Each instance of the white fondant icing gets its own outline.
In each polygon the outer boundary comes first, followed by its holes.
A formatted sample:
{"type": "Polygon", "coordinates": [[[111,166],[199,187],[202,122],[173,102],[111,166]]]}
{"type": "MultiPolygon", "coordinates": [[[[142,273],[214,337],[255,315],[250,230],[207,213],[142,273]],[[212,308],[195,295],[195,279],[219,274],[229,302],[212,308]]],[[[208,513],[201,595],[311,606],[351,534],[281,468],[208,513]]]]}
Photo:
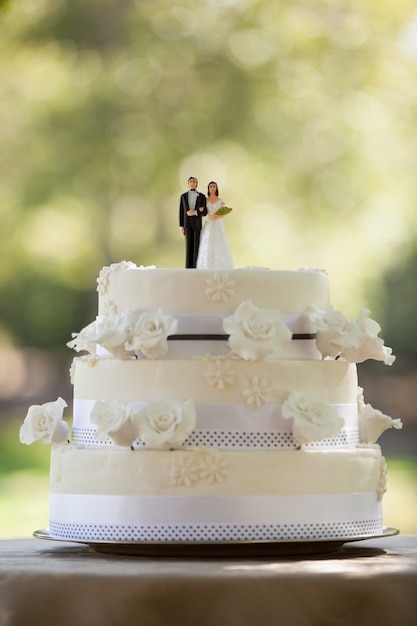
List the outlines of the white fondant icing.
{"type": "MultiPolygon", "coordinates": [[[[321,271],[278,272],[253,268],[224,271],[143,268],[126,261],[102,269],[98,282],[98,321],[130,310],[142,313],[161,311],[160,316],[172,316],[171,335],[162,332],[164,350],[140,350],[137,358],[117,360],[100,348],[97,356],[76,358],[71,369],[74,386],[73,444],[52,449],[50,530],[53,535],[70,539],[96,540],[209,541],[294,539],[370,535],[382,531],[381,495],[385,484],[385,466],[378,446],[356,446],[359,439],[356,365],[341,361],[322,361],[314,339],[293,338],[283,341],[273,333],[309,335],[312,331],[306,311],[310,307],[326,312],[330,308],[328,276],[321,271]],[[163,398],[181,402],[193,400],[196,422],[185,442],[176,451],[144,449],[138,438],[133,450],[97,440],[90,414],[97,402],[114,401],[129,420],[163,398]],[[281,408],[293,392],[317,398],[324,422],[328,414],[341,424],[340,432],[330,437],[298,447],[293,435],[293,417],[284,420],[281,408]],[[234,346],[240,356],[259,359],[250,363],[230,353],[231,343],[221,338],[183,338],[188,335],[226,335],[223,324],[246,301],[252,301],[255,312],[263,310],[270,323],[267,329],[263,315],[254,315],[249,329],[244,317],[237,333],[233,323],[234,346]],[[274,349],[260,350],[253,335],[263,338],[274,349]]],[[[158,414],[157,429],[169,419],[158,414]]]]}

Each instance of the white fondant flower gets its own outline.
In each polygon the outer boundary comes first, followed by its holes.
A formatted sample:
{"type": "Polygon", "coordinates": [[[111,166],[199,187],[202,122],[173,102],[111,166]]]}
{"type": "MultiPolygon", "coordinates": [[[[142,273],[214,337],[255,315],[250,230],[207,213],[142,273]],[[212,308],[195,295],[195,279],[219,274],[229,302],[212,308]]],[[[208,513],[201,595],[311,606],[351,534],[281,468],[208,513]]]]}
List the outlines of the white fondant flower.
{"type": "Polygon", "coordinates": [[[69,348],[74,349],[76,352],[85,351],[89,352],[91,354],[95,354],[96,350],[96,336],[97,332],[96,327],[96,322],[94,321],[85,327],[78,333],[72,333],[73,340],[66,344],[69,348]]]}
{"type": "Polygon", "coordinates": [[[224,481],[229,472],[227,461],[218,453],[211,454],[206,454],[200,462],[199,468],[200,470],[200,476],[202,479],[206,479],[209,484],[220,483],[224,481]]]}
{"type": "Polygon", "coordinates": [[[110,266],[106,266],[102,268],[97,279],[97,290],[101,295],[105,295],[107,292],[110,280],[111,275],[115,272],[128,269],[136,269],[137,265],[129,261],[120,261],[122,262],[111,264],[110,266]]]}
{"type": "Polygon", "coordinates": [[[361,443],[375,443],[385,430],[390,428],[401,429],[403,425],[400,419],[394,419],[384,414],[379,410],[372,407],[369,403],[365,404],[363,397],[363,389],[358,387],[358,406],[359,428],[359,437],[361,443]]]}
{"type": "Polygon", "coordinates": [[[279,311],[255,307],[251,301],[245,301],[239,305],[234,315],[223,319],[223,325],[225,332],[229,334],[229,344],[232,352],[246,360],[255,360],[278,357],[284,346],[290,343],[292,334],[284,322],[282,313],[279,311]]]}
{"type": "Polygon", "coordinates": [[[377,496],[378,500],[382,500],[383,495],[387,490],[387,467],[385,458],[381,456],[380,473],[380,477],[377,486],[377,496]]]}
{"type": "Polygon", "coordinates": [[[117,304],[110,300],[106,300],[103,304],[103,314],[106,316],[110,316],[117,315],[118,313],[118,309],[117,304]]]}
{"type": "Polygon", "coordinates": [[[97,401],[92,410],[90,417],[91,422],[97,426],[97,430],[95,434],[96,439],[101,440],[105,440],[109,437],[116,445],[125,446],[131,446],[134,441],[138,436],[136,423],[134,417],[134,413],[130,406],[124,402],[116,399],[110,399],[103,401],[97,401]]]}
{"type": "Polygon", "coordinates": [[[137,416],[137,422],[140,438],[148,448],[169,449],[180,447],[194,429],[196,421],[196,415],[194,403],[191,399],[184,402],[171,398],[162,398],[162,399],[150,402],[137,416]]]}
{"type": "Polygon", "coordinates": [[[131,327],[134,321],[134,315],[130,309],[128,309],[122,313],[102,318],[96,322],[96,343],[104,348],[115,358],[122,358],[128,356],[129,352],[125,345],[129,337],[131,327]]]}
{"type": "Polygon", "coordinates": [[[172,485],[191,487],[194,482],[198,481],[199,477],[199,468],[194,458],[188,458],[182,455],[181,458],[172,464],[170,474],[172,485]]]}
{"type": "Polygon", "coordinates": [[[209,385],[219,390],[224,390],[226,386],[230,386],[234,384],[236,372],[235,371],[228,361],[220,358],[215,358],[213,359],[209,359],[207,363],[207,368],[204,375],[209,385]]]}
{"type": "Polygon", "coordinates": [[[358,345],[360,332],[359,334],[353,321],[348,319],[343,313],[336,311],[331,307],[327,310],[321,310],[314,306],[310,306],[306,311],[304,315],[308,320],[310,329],[314,332],[317,332],[317,349],[322,353],[323,358],[330,357],[334,358],[340,356],[341,349],[340,340],[343,337],[350,337],[350,341],[358,345]]]}
{"type": "Polygon", "coordinates": [[[258,408],[262,405],[272,401],[272,385],[271,381],[264,377],[253,376],[249,382],[249,386],[241,394],[246,397],[246,403],[253,408],[258,408]]]}
{"type": "Polygon", "coordinates": [[[66,344],[77,351],[86,350],[91,354],[95,354],[96,345],[103,346],[114,358],[122,358],[128,356],[125,344],[129,337],[130,329],[133,323],[133,314],[129,309],[122,313],[101,318],[90,324],[78,333],[73,333],[74,340],[66,344]]]}
{"type": "Polygon", "coordinates": [[[342,358],[353,363],[358,363],[368,359],[382,360],[385,364],[390,365],[396,360],[392,353],[392,349],[384,346],[384,341],[377,336],[381,329],[377,322],[369,318],[370,311],[366,309],[361,309],[361,319],[357,322],[349,319],[340,312],[335,310],[331,307],[326,311],[322,311],[312,306],[305,313],[311,329],[317,332],[317,346],[323,357],[342,358]]]}
{"type": "Polygon", "coordinates": [[[228,273],[221,274],[217,272],[213,274],[213,278],[206,281],[208,286],[206,290],[207,296],[214,302],[220,302],[225,303],[230,297],[234,295],[234,288],[235,282],[230,279],[228,273]]]}
{"type": "Polygon", "coordinates": [[[129,333],[129,337],[125,343],[125,348],[130,351],[140,351],[146,356],[150,358],[158,358],[165,354],[168,350],[167,336],[177,333],[177,320],[169,315],[164,315],[160,309],[156,312],[152,313],[142,313],[139,317],[133,324],[129,333]]]}
{"type": "Polygon", "coordinates": [[[387,365],[392,365],[396,358],[392,353],[392,349],[384,345],[383,339],[377,336],[381,329],[380,325],[375,321],[369,318],[370,311],[366,309],[361,309],[361,317],[356,325],[359,332],[360,340],[357,344],[349,341],[349,337],[345,337],[341,338],[340,343],[342,347],[341,356],[350,362],[356,363],[360,363],[368,359],[372,359],[382,361],[387,365]]]}
{"type": "Polygon", "coordinates": [[[29,409],[24,421],[20,429],[20,442],[24,444],[29,445],[38,440],[40,440],[44,443],[60,444],[68,440],[69,430],[69,426],[62,420],[64,408],[68,406],[66,402],[60,397],[56,401],[46,403],[42,405],[32,405],[29,409]]]}
{"type": "Polygon", "coordinates": [[[307,395],[297,391],[293,391],[282,405],[282,414],[285,419],[293,418],[293,436],[294,440],[301,444],[336,436],[339,432],[344,423],[343,419],[338,416],[332,406],[320,400],[313,396],[307,395]]]}
{"type": "Polygon", "coordinates": [[[298,271],[301,272],[307,272],[318,273],[322,274],[327,275],[327,270],[322,268],[299,268],[298,271]]]}

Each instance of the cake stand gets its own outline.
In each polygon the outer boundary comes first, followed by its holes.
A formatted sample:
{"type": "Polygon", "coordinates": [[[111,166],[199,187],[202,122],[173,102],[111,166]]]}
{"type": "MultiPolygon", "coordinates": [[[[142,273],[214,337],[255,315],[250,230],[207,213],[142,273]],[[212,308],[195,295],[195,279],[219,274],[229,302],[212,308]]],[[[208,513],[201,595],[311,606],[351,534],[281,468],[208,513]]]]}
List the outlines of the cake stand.
{"type": "Polygon", "coordinates": [[[296,557],[337,553],[345,543],[349,543],[393,536],[399,534],[399,529],[384,527],[382,533],[351,537],[334,537],[315,539],[290,539],[255,541],[222,541],[182,542],[140,541],[103,541],[68,539],[52,536],[48,529],[37,530],[33,533],[34,537],[44,540],[58,541],[68,543],[77,543],[87,545],[96,552],[115,555],[142,556],[150,557],[203,558],[280,557],[296,557]]]}

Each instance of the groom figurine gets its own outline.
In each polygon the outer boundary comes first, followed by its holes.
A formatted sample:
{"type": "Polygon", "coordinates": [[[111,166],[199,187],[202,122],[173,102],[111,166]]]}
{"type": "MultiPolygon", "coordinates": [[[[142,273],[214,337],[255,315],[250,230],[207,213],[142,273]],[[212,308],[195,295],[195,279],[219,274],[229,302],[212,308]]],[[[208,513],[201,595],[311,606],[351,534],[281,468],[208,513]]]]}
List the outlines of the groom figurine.
{"type": "Polygon", "coordinates": [[[189,190],[181,195],[180,199],[179,216],[180,233],[185,236],[186,242],[186,268],[196,268],[202,225],[202,216],[207,216],[206,195],[197,191],[198,180],[194,177],[189,177],[188,182],[189,190]]]}

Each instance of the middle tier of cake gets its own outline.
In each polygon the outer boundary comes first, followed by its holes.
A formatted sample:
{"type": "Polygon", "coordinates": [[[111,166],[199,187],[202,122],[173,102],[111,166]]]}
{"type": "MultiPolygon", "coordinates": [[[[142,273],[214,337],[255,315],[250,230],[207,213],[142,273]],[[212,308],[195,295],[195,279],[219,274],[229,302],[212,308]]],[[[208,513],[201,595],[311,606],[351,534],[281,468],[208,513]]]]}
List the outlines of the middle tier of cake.
{"type": "MultiPolygon", "coordinates": [[[[95,424],[91,421],[91,414],[97,402],[116,400],[136,412],[144,409],[148,404],[164,398],[194,402],[196,423],[192,432],[182,444],[183,449],[198,447],[221,449],[294,449],[300,446],[293,436],[293,419],[283,417],[282,406],[290,394],[298,392],[330,407],[343,423],[337,435],[306,443],[306,447],[319,448],[354,448],[359,441],[357,393],[358,389],[356,365],[341,361],[246,361],[231,358],[207,357],[190,360],[140,360],[134,359],[116,360],[111,358],[86,356],[74,358],[72,373],[74,388],[73,429],[73,443],[86,446],[102,446],[113,445],[111,439],[97,440],[95,424]]],[[[138,438],[132,446],[143,447],[143,442],[138,438]]]]}

